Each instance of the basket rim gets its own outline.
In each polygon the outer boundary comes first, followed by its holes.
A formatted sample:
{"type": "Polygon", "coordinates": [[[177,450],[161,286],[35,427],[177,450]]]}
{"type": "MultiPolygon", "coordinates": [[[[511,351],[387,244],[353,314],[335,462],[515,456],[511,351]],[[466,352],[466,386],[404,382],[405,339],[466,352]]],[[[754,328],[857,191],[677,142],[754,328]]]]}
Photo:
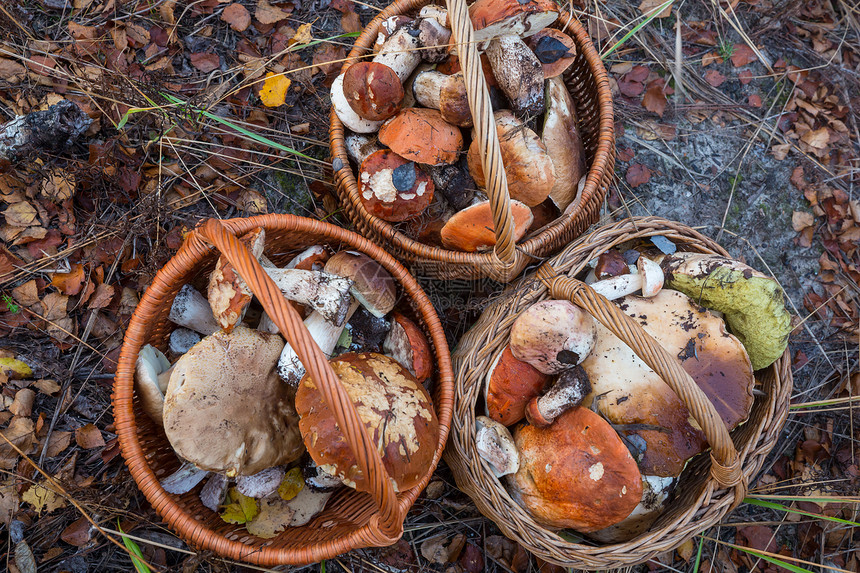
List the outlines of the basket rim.
{"type": "MultiPolygon", "coordinates": [[[[204,243],[196,229],[157,274],[139,302],[128,325],[121,349],[111,397],[117,436],[123,458],[138,487],[155,510],[180,537],[191,545],[233,559],[265,566],[288,564],[306,564],[333,557],[355,548],[394,543],[400,537],[387,538],[376,527],[379,515],[375,514],[368,523],[355,528],[349,535],[310,544],[301,550],[267,547],[272,541],[247,535],[260,546],[249,545],[214,532],[200,523],[160,486],[159,481],[148,463],[144,447],[139,439],[134,411],[133,387],[135,364],[140,348],[149,341],[142,337],[142,324],[167,302],[161,295],[164,290],[175,284],[181,273],[189,268],[190,263],[197,264],[214,248],[204,243]]],[[[453,408],[453,370],[449,347],[440,321],[429,299],[408,270],[375,243],[353,232],[329,223],[292,215],[270,214],[222,221],[235,233],[241,234],[255,227],[314,235],[320,243],[338,243],[366,254],[381,264],[392,274],[404,296],[410,299],[426,326],[426,331],[434,347],[435,377],[438,398],[433,401],[439,421],[439,434],[432,463],[418,485],[397,495],[397,503],[402,521],[421,491],[425,488],[441,458],[450,430],[453,408]]],[[[288,529],[280,535],[290,535],[288,529]]]]}
{"type": "MultiPolygon", "coordinates": [[[[505,318],[501,325],[498,315],[514,317],[530,304],[550,297],[547,287],[535,278],[534,273],[522,278],[489,306],[452,353],[458,402],[445,458],[454,473],[458,486],[470,496],[484,515],[496,523],[506,536],[524,545],[529,551],[550,562],[582,569],[618,568],[640,563],[680,544],[697,533],[717,523],[734,508],[734,489],[721,489],[710,475],[695,501],[686,512],[626,542],[600,545],[589,545],[567,541],[554,532],[536,523],[527,512],[515,503],[498,479],[493,478],[467,446],[474,441],[475,400],[480,397],[483,377],[475,383],[463,380],[468,369],[479,370],[473,363],[494,355],[500,347],[499,334],[509,332],[513,318],[505,318]],[[495,339],[486,342],[492,329],[495,339]]],[[[730,256],[722,247],[690,227],[658,217],[636,217],[594,228],[547,262],[560,271],[570,258],[580,265],[612,246],[632,239],[662,234],[694,250],[730,256]]],[[[775,443],[787,416],[792,380],[790,353],[788,348],[772,366],[756,372],[756,377],[773,376],[775,388],[763,402],[766,413],[762,420],[750,421],[755,429],[746,442],[738,443],[739,437],[733,432],[745,478],[751,483],[775,443]]]]}
{"type": "MultiPolygon", "coordinates": [[[[598,142],[582,194],[582,198],[577,208],[564,213],[533,236],[517,245],[517,275],[531,258],[536,256],[542,247],[557,242],[559,237],[575,225],[579,217],[587,217],[588,207],[602,202],[601,186],[607,172],[613,172],[615,150],[614,115],[608,75],[598,53],[587,32],[574,14],[560,9],[558,19],[551,26],[571,34],[586,60],[589,71],[594,77],[597,88],[597,103],[599,119],[597,133],[598,142]]],[[[493,251],[468,253],[429,245],[413,239],[396,229],[394,225],[367,212],[359,198],[356,177],[350,165],[344,142],[345,128],[332,108],[330,115],[330,147],[333,160],[339,159],[343,166],[335,170],[335,178],[341,201],[346,199],[356,211],[356,216],[368,224],[374,233],[411,255],[431,261],[482,268],[486,266],[501,269],[505,267],[493,251]]],[[[367,25],[342,66],[343,71],[366,55],[375,39],[382,21],[393,15],[407,13],[434,2],[434,0],[397,0],[382,11],[367,25]]]]}

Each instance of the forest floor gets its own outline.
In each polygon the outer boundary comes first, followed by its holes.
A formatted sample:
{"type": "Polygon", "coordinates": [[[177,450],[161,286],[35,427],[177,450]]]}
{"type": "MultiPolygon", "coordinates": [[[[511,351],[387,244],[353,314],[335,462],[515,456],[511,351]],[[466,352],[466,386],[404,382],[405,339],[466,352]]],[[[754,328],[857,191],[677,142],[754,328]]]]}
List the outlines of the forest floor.
{"type": "MultiPolygon", "coordinates": [[[[0,4],[0,124],[68,100],[84,111],[70,144],[0,164],[0,360],[26,362],[33,375],[0,372],[0,557],[10,571],[31,572],[15,555],[32,551],[39,571],[101,572],[134,570],[120,532],[128,533],[153,571],[259,571],[186,546],[161,521],[131,479],[118,448],[110,403],[113,375],[126,325],[144,289],[181,243],[183,234],[207,217],[226,218],[264,213],[291,213],[343,222],[331,190],[328,144],[328,89],[358,32],[379,10],[377,0],[236,0],[17,0],[0,4]],[[268,72],[289,80],[281,101],[261,103],[260,89],[268,72]]],[[[778,279],[796,325],[790,341],[794,380],[791,410],[781,436],[749,495],[776,505],[743,503],[715,527],[637,570],[744,572],[785,570],[860,571],[860,428],[858,424],[860,325],[860,8],[849,0],[658,1],[589,0],[569,6],[589,30],[611,76],[617,131],[617,177],[601,213],[601,224],[632,215],[657,215],[693,226],[725,246],[732,255],[778,279]]],[[[391,548],[354,551],[323,564],[273,570],[424,571],[465,572],[554,570],[503,537],[456,486],[444,462],[410,514],[403,539],[391,548]]],[[[492,286],[423,281],[454,345],[492,294],[492,286]]]]}

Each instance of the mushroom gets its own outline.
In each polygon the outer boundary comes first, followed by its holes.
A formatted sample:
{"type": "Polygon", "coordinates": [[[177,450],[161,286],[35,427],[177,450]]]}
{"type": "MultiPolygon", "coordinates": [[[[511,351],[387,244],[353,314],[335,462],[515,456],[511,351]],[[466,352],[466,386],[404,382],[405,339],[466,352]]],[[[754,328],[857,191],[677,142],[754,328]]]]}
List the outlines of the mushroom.
{"type": "MultiPolygon", "coordinates": [[[[431,465],[438,439],[438,420],[428,392],[405,368],[391,358],[375,353],[346,353],[329,362],[354,405],[373,443],[377,444],[386,471],[397,491],[404,491],[418,484],[431,465]]],[[[315,462],[329,473],[338,477],[348,486],[360,491],[368,491],[371,484],[359,469],[356,459],[315,382],[308,374],[304,376],[296,394],[296,407],[301,419],[299,423],[308,451],[315,462]]]]}
{"type": "Polygon", "coordinates": [[[371,138],[365,135],[357,134],[348,134],[345,139],[345,144],[348,156],[360,167],[364,160],[372,154],[382,149],[378,144],[376,137],[371,138]]]}
{"type": "Polygon", "coordinates": [[[476,428],[475,445],[479,456],[490,465],[491,472],[497,478],[516,473],[519,468],[519,455],[512,436],[506,427],[500,423],[484,416],[477,416],[475,422],[476,428]]]}
{"type": "Polygon", "coordinates": [[[659,265],[646,257],[640,256],[637,260],[637,273],[622,274],[595,282],[590,285],[593,290],[610,300],[614,300],[639,291],[642,297],[653,297],[661,291],[664,283],[664,274],[659,265]]]}
{"type": "Polygon", "coordinates": [[[487,414],[490,418],[506,426],[510,426],[524,418],[526,407],[530,400],[540,395],[544,388],[549,383],[550,377],[536,369],[527,363],[514,358],[508,345],[498,354],[489,368],[485,380],[484,391],[487,414]]]}
{"type": "Polygon", "coordinates": [[[201,340],[200,334],[192,330],[182,327],[172,330],[169,339],[169,350],[175,357],[179,357],[201,340]]]}
{"type": "Polygon", "coordinates": [[[392,322],[391,327],[382,345],[384,353],[394,359],[406,368],[419,381],[424,382],[433,375],[433,352],[425,335],[415,323],[401,313],[396,312],[391,315],[392,322]]]}
{"type": "MultiPolygon", "coordinates": [[[[345,321],[348,321],[360,304],[369,310],[375,316],[381,317],[388,313],[393,307],[396,301],[396,289],[393,277],[378,263],[363,253],[348,251],[341,251],[332,256],[326,263],[325,272],[353,280],[350,292],[354,299],[347,312],[345,321]]],[[[327,321],[320,313],[312,312],[304,322],[312,338],[326,356],[331,356],[344,327],[327,321]]],[[[290,388],[296,388],[306,370],[291,345],[287,344],[282,350],[277,367],[278,373],[290,388]]]]}
{"type": "Polygon", "coordinates": [[[510,101],[514,110],[520,115],[539,115],[544,109],[544,76],[541,62],[521,39],[536,33],[556,20],[559,14],[558,6],[551,0],[478,0],[469,7],[470,15],[474,28],[473,40],[478,43],[479,50],[485,48],[497,82],[510,101]]]}
{"type": "Polygon", "coordinates": [[[461,157],[456,163],[439,166],[430,166],[426,169],[429,171],[435,187],[435,192],[442,195],[453,210],[461,210],[470,204],[475,198],[476,185],[469,172],[465,157],[461,157]]]}
{"type": "Polygon", "coordinates": [[[443,119],[449,123],[463,127],[472,126],[472,118],[467,96],[463,74],[459,72],[449,75],[444,74],[434,70],[426,70],[416,75],[412,84],[412,91],[417,103],[425,107],[439,110],[443,119]]]}
{"type": "Polygon", "coordinates": [[[447,8],[437,5],[429,4],[422,7],[419,12],[419,18],[426,19],[433,19],[445,28],[451,28],[447,8]]]}
{"type": "Polygon", "coordinates": [[[664,258],[661,265],[665,273],[667,286],[685,293],[706,307],[723,313],[730,329],[742,342],[748,353],[754,370],[769,366],[784,353],[791,330],[791,317],[785,307],[782,288],[775,280],[742,263],[722,256],[683,252],[677,252],[664,258]]]}
{"type": "Polygon", "coordinates": [[[346,128],[357,133],[369,133],[376,132],[384,122],[380,120],[370,120],[362,118],[351,106],[344,90],[344,83],[345,73],[341,73],[334,80],[330,88],[330,97],[332,106],[338,118],[346,128]]]}
{"type": "Polygon", "coordinates": [[[363,119],[375,121],[387,119],[399,111],[404,95],[403,87],[400,79],[392,69],[384,64],[376,62],[358,62],[349,67],[344,74],[343,85],[343,92],[351,108],[363,119]]]}
{"type": "MultiPolygon", "coordinates": [[[[707,447],[704,436],[686,407],[669,386],[624,343],[602,325],[597,324],[597,340],[593,352],[581,363],[591,382],[592,391],[585,401],[618,428],[620,434],[641,452],[640,468],[645,476],[678,477],[688,459],[707,447]]],[[[731,430],[747,418],[753,402],[752,390],[755,381],[749,359],[740,341],[726,332],[725,323],[682,293],[672,290],[663,290],[652,298],[628,297],[618,302],[620,309],[632,317],[672,356],[677,356],[682,366],[710,399],[727,428],[731,430]]]]}
{"type": "MultiPolygon", "coordinates": [[[[491,206],[489,200],[476,200],[472,205],[454,214],[445,223],[440,232],[440,236],[442,243],[446,248],[468,252],[483,251],[488,250],[495,246],[496,240],[491,206]]],[[[515,200],[511,200],[511,208],[514,230],[514,241],[518,242],[525,234],[533,220],[533,215],[530,209],[524,204],[515,200]]]]}
{"type": "Polygon", "coordinates": [[[419,43],[421,47],[420,54],[423,61],[427,62],[436,63],[441,62],[448,57],[450,50],[450,46],[451,30],[434,18],[418,18],[419,43]]]}
{"type": "Polygon", "coordinates": [[[226,499],[229,481],[226,475],[222,473],[210,473],[210,477],[199,493],[200,500],[203,505],[212,511],[217,512],[226,499]]]}
{"type": "Polygon", "coordinates": [[[403,27],[409,25],[414,21],[413,18],[403,15],[395,15],[387,18],[381,22],[376,42],[374,43],[373,50],[374,54],[377,54],[394,32],[403,27]]]}
{"type": "Polygon", "coordinates": [[[591,283],[613,277],[630,273],[629,265],[623,255],[617,249],[611,249],[598,256],[595,266],[593,270],[595,280],[591,283]]]}
{"type": "Polygon", "coordinates": [[[140,399],[141,406],[145,413],[159,426],[163,426],[162,413],[165,392],[172,372],[170,363],[162,352],[156,348],[147,344],[140,349],[136,362],[134,381],[136,390],[140,399]]]}
{"type": "MultiPolygon", "coordinates": [[[[248,305],[253,297],[253,293],[229,261],[223,256],[219,256],[215,268],[210,275],[208,287],[208,300],[213,314],[216,320],[223,329],[229,333],[236,324],[241,320],[248,305]]],[[[258,227],[238,238],[258,261],[262,255],[265,244],[265,231],[263,227],[258,227]]]]}
{"type": "Polygon", "coordinates": [[[579,182],[585,173],[584,156],[582,144],[577,125],[574,105],[571,96],[560,77],[549,79],[546,85],[546,109],[542,131],[541,140],[544,145],[553,165],[556,177],[548,196],[562,212],[579,197],[579,182]]]}
{"type": "Polygon", "coordinates": [[[242,474],[253,474],[270,467],[287,463],[300,456],[303,449],[289,390],[278,378],[275,369],[283,344],[281,337],[238,326],[230,334],[220,331],[205,338],[176,362],[164,400],[164,429],[170,443],[177,455],[204,470],[224,472],[231,477],[242,474]]]}
{"type": "Polygon", "coordinates": [[[596,531],[617,523],[627,517],[641,500],[642,492],[641,475],[632,456],[612,427],[598,415],[586,408],[576,407],[560,415],[554,423],[544,428],[523,424],[516,429],[514,437],[520,456],[520,469],[509,480],[512,497],[531,514],[538,523],[552,529],[572,528],[582,532],[596,531]]]}
{"type": "MultiPolygon", "coordinates": [[[[531,207],[540,204],[548,197],[555,184],[556,172],[546,147],[537,135],[507,109],[494,113],[502,159],[508,182],[510,197],[531,207]]],[[[473,139],[468,151],[467,158],[470,172],[479,188],[485,188],[486,180],[477,139],[473,139]]]]}
{"type": "Polygon", "coordinates": [[[530,37],[526,43],[541,63],[545,80],[561,76],[564,72],[573,62],[576,55],[576,45],[568,35],[554,28],[545,28],[530,37]]]}
{"type": "Polygon", "coordinates": [[[380,150],[370,155],[362,162],[359,174],[359,191],[362,204],[370,214],[390,222],[401,222],[417,217],[427,208],[432,200],[435,188],[431,176],[417,168],[415,163],[404,158],[389,150],[380,150]]]}
{"type": "Polygon", "coordinates": [[[509,344],[514,358],[528,363],[538,370],[546,374],[556,374],[580,364],[589,354],[595,344],[596,330],[595,322],[589,314],[567,300],[545,300],[533,304],[518,316],[511,327],[509,344]]]}
{"type": "Polygon", "coordinates": [[[422,164],[437,165],[455,163],[463,146],[463,138],[459,129],[444,120],[438,110],[422,108],[408,108],[402,110],[383,124],[378,135],[380,143],[388,146],[392,151],[405,158],[422,164]]]}
{"type": "Polygon", "coordinates": [[[372,61],[383,64],[391,68],[400,79],[401,83],[405,81],[421,61],[421,46],[418,34],[412,25],[406,25],[396,29],[384,44],[372,61]]]}
{"type": "Polygon", "coordinates": [[[545,427],[553,423],[556,418],[569,409],[581,404],[587,395],[591,394],[591,386],[587,375],[579,364],[573,368],[567,369],[561,372],[557,381],[545,395],[531,399],[525,409],[525,416],[529,423],[538,427],[545,427]]]}
{"type": "Polygon", "coordinates": [[[620,543],[633,538],[646,531],[653,523],[666,507],[666,503],[678,479],[671,477],[647,476],[642,475],[643,492],[641,501],[625,519],[611,526],[588,534],[590,538],[602,543],[620,543]]]}
{"type": "MultiPolygon", "coordinates": [[[[288,262],[283,268],[288,269],[297,268],[303,270],[321,270],[328,259],[330,254],[324,246],[320,245],[312,245],[301,252],[288,262]]],[[[263,266],[276,266],[274,264],[263,266]]]]}
{"type": "Polygon", "coordinates": [[[251,475],[240,475],[236,477],[236,488],[242,495],[259,499],[267,496],[276,491],[284,478],[286,474],[285,468],[279,465],[267,468],[251,475]]]}
{"type": "Polygon", "coordinates": [[[185,284],[181,288],[174,299],[167,317],[171,322],[204,335],[208,335],[220,330],[220,326],[213,316],[211,307],[205,297],[191,285],[185,284]]]}

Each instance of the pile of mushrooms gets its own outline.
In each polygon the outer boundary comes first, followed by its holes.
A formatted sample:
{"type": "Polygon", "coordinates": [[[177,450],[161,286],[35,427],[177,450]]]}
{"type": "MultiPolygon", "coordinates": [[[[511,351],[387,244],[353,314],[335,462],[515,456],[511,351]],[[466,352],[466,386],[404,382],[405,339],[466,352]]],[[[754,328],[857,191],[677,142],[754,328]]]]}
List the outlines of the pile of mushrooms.
{"type": "MultiPolygon", "coordinates": [[[[332,107],[348,132],[345,140],[347,151],[356,168],[361,202],[369,214],[398,225],[399,230],[422,242],[450,249],[471,252],[493,249],[495,238],[478,143],[470,129],[473,121],[445,7],[427,5],[414,18],[398,15],[384,20],[372,60],[353,63],[331,86],[332,107]]],[[[509,188],[516,241],[574,207],[585,177],[584,157],[573,102],[561,75],[573,62],[577,50],[571,38],[559,30],[546,28],[558,18],[559,8],[553,0],[475,0],[469,10],[492,99],[499,142],[509,188]]]]}
{"type": "MultiPolygon", "coordinates": [[[[476,450],[495,477],[504,478],[508,492],[538,523],[553,530],[572,529],[603,543],[623,542],[647,530],[665,508],[686,463],[709,446],[700,427],[668,385],[624,343],[582,309],[566,300],[543,300],[523,310],[512,324],[509,342],[494,359],[484,378],[485,415],[476,418],[476,450]]],[[[709,398],[729,431],[746,421],[753,403],[754,371],[768,366],[784,352],[790,327],[780,288],[775,281],[740,263],[720,256],[680,252],[666,254],[639,243],[601,253],[580,278],[634,319],[683,367],[709,398]]]]}
{"type": "MultiPolygon", "coordinates": [[[[168,493],[185,494],[198,486],[201,503],[230,523],[243,523],[251,534],[268,539],[290,527],[304,525],[322,511],[333,492],[343,486],[366,492],[369,488],[314,382],[232,265],[222,257],[211,272],[206,297],[191,285],[184,285],[174,299],[168,318],[178,326],[170,335],[167,355],[148,344],[141,349],[136,366],[135,387],[143,410],[164,432],[182,465],[160,482],[168,493]]],[[[409,489],[425,475],[432,461],[438,438],[438,420],[425,384],[433,375],[433,356],[429,342],[417,324],[396,309],[398,298],[394,279],[381,265],[362,253],[347,251],[332,253],[324,246],[313,246],[298,254],[283,268],[276,267],[264,254],[265,232],[260,227],[240,238],[291,304],[299,310],[310,333],[330,362],[375,443],[396,490],[409,489]]]]}

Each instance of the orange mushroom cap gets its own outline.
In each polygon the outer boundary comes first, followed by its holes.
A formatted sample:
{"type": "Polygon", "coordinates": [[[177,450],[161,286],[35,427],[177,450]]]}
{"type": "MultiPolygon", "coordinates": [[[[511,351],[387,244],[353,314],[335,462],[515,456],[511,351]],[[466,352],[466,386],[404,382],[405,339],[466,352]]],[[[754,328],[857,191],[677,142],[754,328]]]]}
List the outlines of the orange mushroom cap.
{"type": "MultiPolygon", "coordinates": [[[[445,247],[468,252],[491,249],[496,243],[492,213],[489,201],[484,201],[465,208],[452,216],[447,222],[440,232],[442,242],[445,247]]],[[[533,220],[533,214],[527,206],[517,200],[511,200],[511,209],[514,225],[514,239],[516,243],[523,237],[533,220]]]]}
{"type": "Polygon", "coordinates": [[[545,28],[525,41],[541,62],[545,80],[561,75],[572,63],[576,55],[576,46],[573,40],[566,34],[554,28],[545,28]]]}
{"type": "Polygon", "coordinates": [[[390,222],[405,221],[419,216],[431,203],[435,188],[431,177],[411,162],[389,150],[381,150],[375,152],[366,158],[360,167],[359,180],[360,199],[366,210],[373,215],[390,222]]]}
{"type": "Polygon", "coordinates": [[[489,369],[486,379],[485,392],[485,398],[488,416],[492,419],[506,426],[511,426],[525,417],[525,410],[531,399],[538,397],[550,380],[550,376],[542,373],[527,363],[516,359],[511,353],[510,346],[506,346],[499,354],[489,369]]]}
{"type": "Polygon", "coordinates": [[[437,165],[455,163],[463,146],[463,139],[459,128],[446,122],[438,110],[419,108],[408,108],[401,111],[381,126],[378,137],[380,142],[402,157],[422,164],[437,165]]]}

